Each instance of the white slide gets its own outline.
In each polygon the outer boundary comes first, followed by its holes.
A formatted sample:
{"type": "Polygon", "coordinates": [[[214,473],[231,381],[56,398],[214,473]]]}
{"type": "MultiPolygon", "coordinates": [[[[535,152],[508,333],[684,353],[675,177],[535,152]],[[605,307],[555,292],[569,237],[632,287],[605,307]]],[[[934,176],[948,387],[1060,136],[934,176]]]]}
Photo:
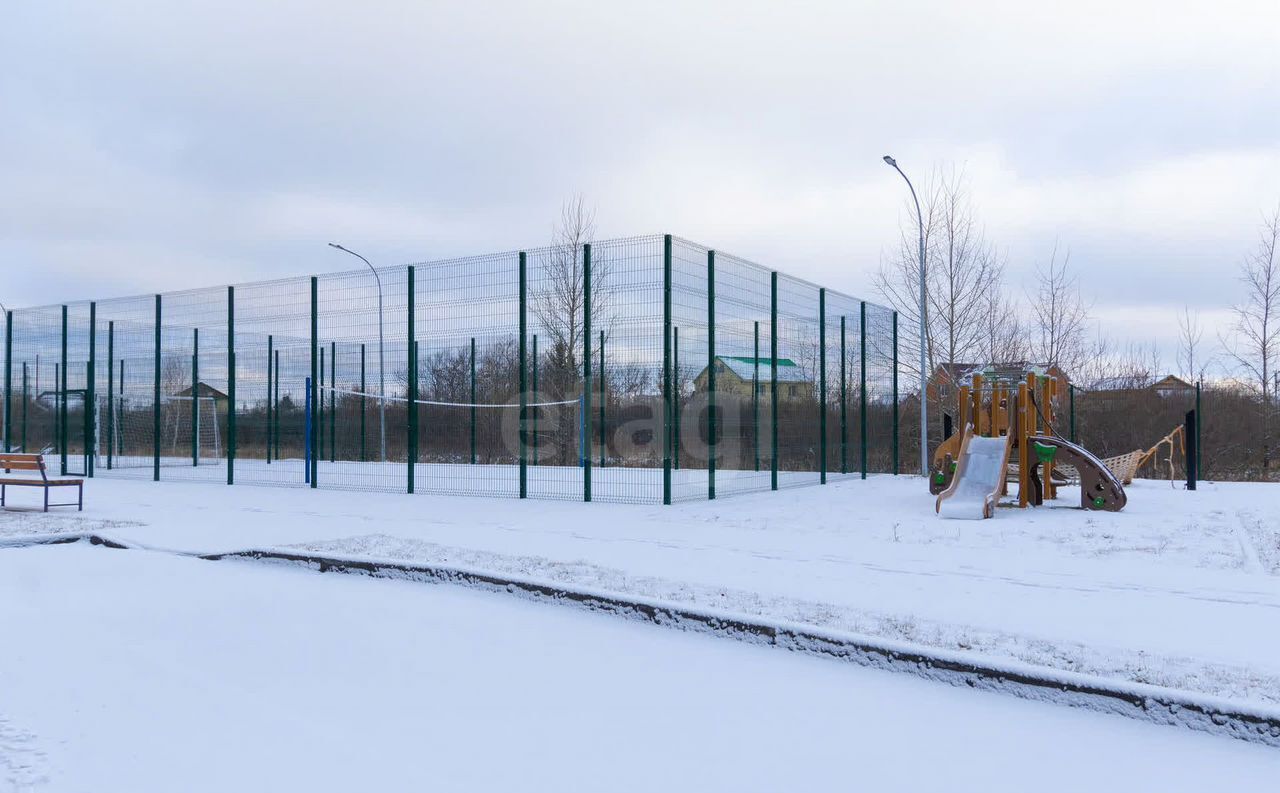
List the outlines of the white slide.
{"type": "Polygon", "coordinates": [[[978,520],[992,517],[1005,479],[1011,445],[1011,436],[990,438],[973,436],[971,426],[966,426],[955,474],[949,487],[937,496],[935,510],[941,517],[978,520]]]}

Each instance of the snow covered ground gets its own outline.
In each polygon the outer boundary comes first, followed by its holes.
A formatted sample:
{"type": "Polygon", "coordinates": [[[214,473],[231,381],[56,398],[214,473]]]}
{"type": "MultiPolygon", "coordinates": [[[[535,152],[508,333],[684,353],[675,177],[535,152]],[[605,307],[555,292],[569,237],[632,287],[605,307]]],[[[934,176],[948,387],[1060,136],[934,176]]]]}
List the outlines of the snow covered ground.
{"type": "MultiPolygon", "coordinates": [[[[0,549],[0,791],[517,790],[805,790],[855,786],[875,789],[1021,791],[1258,789],[1280,772],[1280,752],[1263,747],[1076,710],[939,685],[902,676],[457,588],[329,575],[237,562],[209,562],[157,553],[106,550],[82,544],[0,549]]],[[[167,533],[248,532],[247,509],[219,526],[199,518],[167,533]]],[[[124,492],[94,486],[97,499],[124,492]]]]}
{"type": "Polygon", "coordinates": [[[403,561],[442,562],[895,639],[1123,680],[1151,683],[1253,703],[1280,702],[1280,546],[1280,488],[1266,485],[1204,483],[1196,493],[1173,488],[1167,482],[1139,481],[1129,488],[1129,506],[1117,514],[1068,509],[1079,496],[1065,487],[1057,506],[1031,510],[1001,509],[992,521],[940,521],[921,479],[883,477],[667,507],[401,495],[95,479],[87,487],[85,514],[0,512],[0,536],[75,530],[81,526],[128,541],[198,551],[225,551],[248,547],[293,546],[347,556],[403,561]]]}

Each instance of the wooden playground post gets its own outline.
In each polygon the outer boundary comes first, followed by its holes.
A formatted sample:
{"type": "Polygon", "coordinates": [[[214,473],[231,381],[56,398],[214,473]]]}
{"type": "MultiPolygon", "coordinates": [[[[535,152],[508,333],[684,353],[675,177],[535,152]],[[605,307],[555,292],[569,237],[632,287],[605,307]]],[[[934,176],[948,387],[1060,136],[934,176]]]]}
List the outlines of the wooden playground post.
{"type": "Polygon", "coordinates": [[[985,436],[983,425],[982,396],[983,377],[979,374],[974,374],[972,378],[972,404],[971,411],[973,427],[973,432],[975,436],[985,436]]]}
{"type": "MultiPolygon", "coordinates": [[[[1041,418],[1044,424],[1043,432],[1050,434],[1056,434],[1052,424],[1054,420],[1053,409],[1053,401],[1056,391],[1056,380],[1050,376],[1043,379],[1043,397],[1041,401],[1041,418]]],[[[1044,497],[1048,499],[1057,499],[1057,488],[1053,480],[1054,462],[1051,460],[1045,464],[1043,480],[1044,484],[1044,497]]]]}
{"type": "Polygon", "coordinates": [[[962,439],[963,434],[969,423],[969,410],[970,406],[969,399],[969,388],[966,386],[961,386],[959,390],[959,398],[958,402],[959,410],[959,427],[956,429],[962,439]]]}

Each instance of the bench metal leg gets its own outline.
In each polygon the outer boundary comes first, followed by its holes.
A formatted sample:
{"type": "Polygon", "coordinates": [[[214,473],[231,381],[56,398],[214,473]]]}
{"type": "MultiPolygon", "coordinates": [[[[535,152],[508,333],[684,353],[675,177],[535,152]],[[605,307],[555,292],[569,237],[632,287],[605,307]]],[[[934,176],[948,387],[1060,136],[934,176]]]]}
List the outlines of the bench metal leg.
{"type": "Polygon", "coordinates": [[[78,511],[83,511],[83,483],[78,486],[78,511]]]}
{"type": "Polygon", "coordinates": [[[43,490],[44,490],[44,512],[48,513],[49,509],[49,487],[46,486],[43,490]]]}

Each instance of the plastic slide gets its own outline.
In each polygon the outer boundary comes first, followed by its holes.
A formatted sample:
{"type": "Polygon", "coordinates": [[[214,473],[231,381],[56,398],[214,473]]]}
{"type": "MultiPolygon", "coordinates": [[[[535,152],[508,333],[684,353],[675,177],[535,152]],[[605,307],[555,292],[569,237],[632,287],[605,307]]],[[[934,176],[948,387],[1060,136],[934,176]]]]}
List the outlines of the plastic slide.
{"type": "Polygon", "coordinates": [[[972,426],[966,426],[960,448],[956,469],[950,485],[937,496],[935,511],[946,518],[981,519],[992,517],[1004,483],[1012,442],[1011,436],[988,438],[973,435],[972,426]]]}

